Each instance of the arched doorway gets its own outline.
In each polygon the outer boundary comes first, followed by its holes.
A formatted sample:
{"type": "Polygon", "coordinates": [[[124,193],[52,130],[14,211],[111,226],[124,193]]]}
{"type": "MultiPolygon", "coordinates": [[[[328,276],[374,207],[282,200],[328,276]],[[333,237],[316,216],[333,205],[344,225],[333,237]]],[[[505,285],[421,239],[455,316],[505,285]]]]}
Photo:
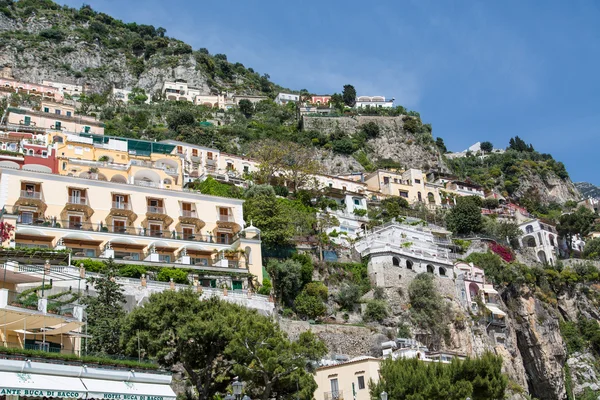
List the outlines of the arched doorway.
{"type": "Polygon", "coordinates": [[[392,262],[393,266],[400,266],[400,259],[397,257],[393,257],[392,262]]]}
{"type": "Polygon", "coordinates": [[[411,260],[407,260],[406,263],[407,269],[408,269],[412,270],[413,268],[413,262],[411,260]]]}
{"type": "Polygon", "coordinates": [[[538,254],[538,258],[541,263],[545,264],[549,263],[548,262],[546,255],[544,251],[539,251],[538,254]]]}
{"type": "Polygon", "coordinates": [[[438,271],[440,276],[446,276],[446,269],[443,267],[439,267],[438,271]]]}
{"type": "Polygon", "coordinates": [[[435,269],[433,265],[427,265],[427,273],[435,274],[434,273],[434,271],[435,269]]]}

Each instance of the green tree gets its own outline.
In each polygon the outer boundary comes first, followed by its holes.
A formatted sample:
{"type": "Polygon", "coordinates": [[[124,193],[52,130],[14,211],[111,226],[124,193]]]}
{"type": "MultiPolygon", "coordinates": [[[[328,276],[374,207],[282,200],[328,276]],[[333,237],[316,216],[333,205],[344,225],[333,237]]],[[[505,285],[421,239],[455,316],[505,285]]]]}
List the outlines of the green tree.
{"type": "Polygon", "coordinates": [[[317,296],[309,294],[305,289],[294,299],[294,308],[297,314],[304,317],[311,319],[315,319],[324,315],[326,311],[326,307],[322,299],[317,296]]]}
{"type": "Polygon", "coordinates": [[[254,105],[251,101],[246,99],[241,99],[238,104],[239,108],[242,113],[246,118],[250,118],[254,112],[254,105]]]}
{"type": "Polygon", "coordinates": [[[416,276],[409,286],[408,292],[410,303],[410,314],[413,325],[419,329],[421,335],[426,338],[425,343],[429,348],[437,348],[447,333],[449,308],[446,304],[441,296],[436,290],[432,274],[427,273],[423,273],[416,276]]]}
{"type": "Polygon", "coordinates": [[[381,300],[369,300],[367,304],[365,311],[362,318],[366,321],[371,321],[382,322],[386,318],[387,318],[389,314],[388,307],[385,301],[381,300]]]}
{"type": "Polygon", "coordinates": [[[339,113],[343,112],[345,106],[343,96],[338,93],[334,93],[331,97],[330,103],[339,113]]]}
{"type": "Polygon", "coordinates": [[[226,354],[236,361],[233,371],[247,384],[246,389],[250,394],[250,398],[259,398],[265,400],[272,398],[289,398],[296,397],[300,380],[311,388],[310,393],[303,393],[305,400],[311,400],[316,386],[314,379],[306,370],[307,363],[319,360],[327,351],[325,345],[311,332],[302,332],[297,341],[291,341],[283,331],[266,317],[257,317],[247,321],[235,335],[227,350],[226,354]]]}
{"type": "Polygon", "coordinates": [[[596,218],[596,214],[592,211],[582,205],[574,212],[561,215],[559,219],[559,224],[556,226],[558,234],[565,238],[570,253],[571,252],[573,236],[578,235],[583,237],[587,236],[591,229],[596,218]]]}
{"type": "Polygon", "coordinates": [[[272,248],[288,245],[295,232],[295,225],[290,214],[286,213],[281,201],[286,199],[277,199],[273,188],[268,185],[254,185],[245,192],[244,196],[246,200],[243,206],[245,219],[253,222],[255,226],[261,230],[261,238],[265,246],[272,248]]]}
{"type": "Polygon", "coordinates": [[[230,373],[233,361],[225,356],[225,352],[234,335],[250,319],[260,318],[257,314],[245,308],[213,298],[205,301],[200,301],[197,293],[190,290],[166,291],[151,295],[148,302],[129,313],[123,324],[121,342],[127,355],[138,357],[138,349],[141,348],[144,355],[157,358],[160,364],[169,368],[175,365],[181,365],[197,391],[200,400],[212,400],[216,394],[225,392],[231,378],[230,373]]]}
{"type": "Polygon", "coordinates": [[[434,363],[425,363],[417,359],[407,359],[401,358],[397,360],[386,359],[381,363],[380,372],[381,378],[377,384],[370,384],[370,394],[373,399],[379,398],[380,393],[385,391],[390,399],[399,400],[436,400],[440,399],[455,400],[463,400],[467,398],[474,400],[499,400],[504,398],[508,379],[502,374],[502,358],[486,351],[480,358],[468,359],[463,361],[455,360],[450,364],[434,363]]]}
{"type": "Polygon", "coordinates": [[[134,87],[131,92],[128,96],[128,100],[134,104],[135,104],[139,105],[145,103],[148,99],[148,97],[144,89],[138,87],[134,87]]]}
{"type": "Polygon", "coordinates": [[[125,315],[123,307],[125,303],[125,298],[124,291],[114,278],[118,272],[117,267],[112,258],[104,262],[104,274],[98,277],[88,278],[88,282],[92,284],[96,292],[96,296],[88,296],[83,299],[83,304],[87,305],[87,310],[88,333],[91,337],[88,341],[88,348],[91,353],[110,354],[121,354],[121,349],[119,342],[122,322],[125,315]]]}
{"type": "Polygon", "coordinates": [[[379,136],[380,132],[380,128],[378,124],[372,121],[371,121],[361,126],[360,125],[360,130],[365,134],[368,139],[376,138],[379,136]]]}
{"type": "Polygon", "coordinates": [[[348,85],[344,85],[342,95],[343,101],[346,106],[350,107],[354,107],[356,103],[356,91],[353,85],[347,84],[348,85]]]}
{"type": "Polygon", "coordinates": [[[493,145],[492,143],[488,141],[485,141],[480,144],[480,148],[483,153],[491,153],[493,150],[493,145]]]}
{"type": "Polygon", "coordinates": [[[268,261],[266,269],[272,279],[273,286],[276,299],[283,305],[292,306],[294,300],[301,290],[303,286],[302,273],[302,265],[297,261],[289,259],[284,261],[272,260],[268,261]]]}
{"type": "Polygon", "coordinates": [[[439,137],[437,137],[435,142],[437,147],[442,154],[444,154],[448,152],[445,144],[443,138],[439,137]]]}
{"type": "Polygon", "coordinates": [[[586,245],[585,246],[583,254],[584,258],[591,259],[600,259],[600,238],[594,238],[594,239],[587,241],[586,245]]]}
{"type": "Polygon", "coordinates": [[[201,192],[199,193],[215,196],[231,198],[242,198],[242,191],[236,186],[232,184],[223,183],[218,181],[209,175],[205,180],[201,181],[197,180],[191,184],[191,188],[192,188],[201,192]]]}
{"type": "Polygon", "coordinates": [[[190,126],[195,124],[195,119],[194,115],[191,111],[185,110],[176,110],[178,111],[173,111],[168,114],[166,118],[169,128],[176,131],[183,126],[190,126]]]}
{"type": "Polygon", "coordinates": [[[467,197],[460,197],[457,199],[457,203],[446,216],[446,223],[449,230],[456,234],[466,234],[479,232],[482,228],[482,218],[480,206],[477,203],[478,197],[476,201],[472,195],[467,197]]]}
{"type": "Polygon", "coordinates": [[[352,283],[348,283],[343,286],[339,290],[335,297],[335,301],[339,304],[342,310],[353,311],[355,306],[360,300],[361,295],[362,295],[360,286],[356,284],[352,283]]]}

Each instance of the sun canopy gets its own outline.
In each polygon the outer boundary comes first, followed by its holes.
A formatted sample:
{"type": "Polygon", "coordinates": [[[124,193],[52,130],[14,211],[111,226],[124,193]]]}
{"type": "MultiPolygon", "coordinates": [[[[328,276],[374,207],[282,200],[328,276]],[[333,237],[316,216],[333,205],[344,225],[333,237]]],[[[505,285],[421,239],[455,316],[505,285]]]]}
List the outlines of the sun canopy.
{"type": "Polygon", "coordinates": [[[486,304],[486,308],[490,311],[495,315],[502,317],[506,316],[507,314],[496,306],[491,304],[486,304]]]}
{"type": "Polygon", "coordinates": [[[87,391],[80,379],[72,377],[55,376],[36,374],[9,372],[0,371],[0,396],[4,396],[11,395],[25,397],[40,397],[63,398],[78,399],[85,398],[87,391]]]}
{"type": "Polygon", "coordinates": [[[168,384],[155,384],[134,382],[122,381],[113,381],[82,378],[81,380],[87,388],[88,392],[87,398],[122,400],[176,400],[176,395],[168,384]]]}

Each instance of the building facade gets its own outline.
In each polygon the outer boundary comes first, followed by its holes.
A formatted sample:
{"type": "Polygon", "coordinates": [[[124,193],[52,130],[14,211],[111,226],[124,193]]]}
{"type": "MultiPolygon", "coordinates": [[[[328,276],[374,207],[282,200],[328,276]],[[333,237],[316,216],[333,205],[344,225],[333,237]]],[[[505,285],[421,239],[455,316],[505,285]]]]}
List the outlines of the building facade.
{"type": "Polygon", "coordinates": [[[33,247],[47,249],[68,249],[75,257],[92,258],[111,258],[128,261],[156,263],[200,270],[225,271],[242,276],[250,273],[262,282],[262,261],[260,245],[260,232],[252,226],[245,228],[241,200],[201,195],[197,193],[136,184],[135,180],[141,176],[138,171],[134,175],[134,183],[98,179],[98,176],[87,177],[58,175],[1,168],[0,173],[0,207],[6,210],[3,220],[16,227],[10,247],[33,247]]]}
{"type": "Polygon", "coordinates": [[[393,98],[388,100],[383,96],[357,96],[356,101],[355,108],[367,107],[384,108],[393,108],[395,99],[393,98]]]}
{"type": "Polygon", "coordinates": [[[291,102],[299,102],[300,98],[301,97],[297,94],[284,93],[280,93],[276,96],[275,101],[276,104],[282,105],[291,102]]]}
{"type": "Polygon", "coordinates": [[[74,107],[67,104],[43,101],[39,110],[8,107],[7,125],[8,129],[23,130],[32,129],[41,132],[51,131],[77,133],[104,134],[104,124],[93,117],[83,116],[76,115],[74,107]]]}
{"type": "Polygon", "coordinates": [[[379,370],[381,359],[366,356],[360,357],[344,362],[322,366],[316,369],[315,374],[315,380],[317,384],[317,389],[314,394],[314,400],[370,400],[371,398],[368,385],[371,380],[376,384],[379,380],[379,370]]]}

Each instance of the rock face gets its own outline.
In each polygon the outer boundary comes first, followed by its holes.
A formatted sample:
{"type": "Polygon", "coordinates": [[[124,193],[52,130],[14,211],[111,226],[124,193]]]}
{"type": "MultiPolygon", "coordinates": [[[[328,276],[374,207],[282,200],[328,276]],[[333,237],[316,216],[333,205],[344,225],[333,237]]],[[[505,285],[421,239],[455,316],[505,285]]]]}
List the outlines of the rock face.
{"type": "Polygon", "coordinates": [[[556,312],[536,298],[526,287],[520,293],[514,289],[505,291],[502,298],[509,306],[510,323],[516,332],[517,346],[522,358],[530,394],[541,400],[561,400],[566,398],[565,383],[563,366],[567,358],[566,347],[559,331],[559,318],[556,312]]]}
{"type": "MultiPolygon", "coordinates": [[[[376,123],[380,127],[380,132],[377,138],[367,141],[368,155],[371,160],[384,160],[388,159],[398,161],[404,168],[419,168],[425,171],[434,168],[445,172],[449,172],[430,136],[426,139],[424,135],[407,133],[403,128],[403,117],[354,116],[350,117],[304,117],[303,118],[303,130],[318,130],[324,133],[332,133],[339,129],[351,135],[359,131],[360,127],[370,122],[376,123]]],[[[333,166],[329,165],[329,173],[338,172],[350,172],[348,171],[339,171],[340,165],[333,166]]],[[[353,160],[352,167],[362,171],[362,166],[353,160]]]]}
{"type": "Polygon", "coordinates": [[[569,200],[579,200],[581,195],[576,187],[569,179],[563,180],[553,172],[547,170],[543,175],[530,171],[525,176],[521,177],[519,186],[512,196],[519,198],[524,196],[528,191],[533,190],[539,194],[539,199],[541,203],[546,204],[556,202],[561,204],[569,200]]]}

